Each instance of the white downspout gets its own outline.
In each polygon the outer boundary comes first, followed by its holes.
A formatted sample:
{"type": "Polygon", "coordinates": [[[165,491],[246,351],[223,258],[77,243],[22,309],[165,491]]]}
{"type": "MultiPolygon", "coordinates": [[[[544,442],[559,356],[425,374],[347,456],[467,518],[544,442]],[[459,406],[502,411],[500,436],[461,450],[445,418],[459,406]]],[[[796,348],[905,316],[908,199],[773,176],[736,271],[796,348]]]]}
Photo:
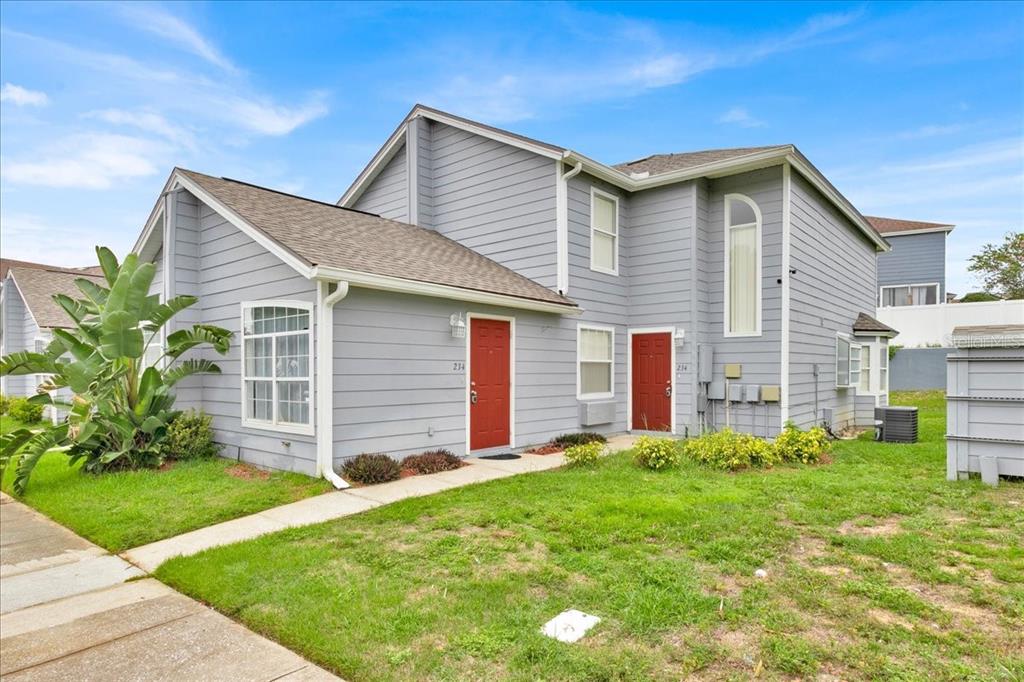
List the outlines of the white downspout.
{"type": "Polygon", "coordinates": [[[556,290],[563,295],[568,295],[569,279],[568,248],[568,181],[582,170],[582,162],[577,163],[573,169],[563,173],[563,163],[560,158],[555,165],[556,175],[556,290]]]}
{"type": "Polygon", "coordinates": [[[337,489],[350,488],[349,484],[333,470],[333,331],[334,327],[333,306],[347,295],[349,290],[348,282],[338,281],[335,291],[329,293],[330,282],[321,280],[317,283],[318,312],[316,362],[317,381],[316,408],[316,474],[326,479],[337,489]]]}

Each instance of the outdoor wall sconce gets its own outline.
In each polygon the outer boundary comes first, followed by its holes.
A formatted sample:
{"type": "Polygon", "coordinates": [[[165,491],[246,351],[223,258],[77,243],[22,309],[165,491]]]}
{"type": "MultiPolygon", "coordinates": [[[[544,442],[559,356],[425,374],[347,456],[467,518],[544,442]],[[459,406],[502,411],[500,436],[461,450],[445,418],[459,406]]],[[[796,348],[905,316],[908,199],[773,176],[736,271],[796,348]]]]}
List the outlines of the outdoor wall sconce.
{"type": "Polygon", "coordinates": [[[450,317],[449,322],[451,330],[451,334],[452,338],[460,339],[466,337],[466,324],[462,317],[462,313],[453,313],[450,317]]]}

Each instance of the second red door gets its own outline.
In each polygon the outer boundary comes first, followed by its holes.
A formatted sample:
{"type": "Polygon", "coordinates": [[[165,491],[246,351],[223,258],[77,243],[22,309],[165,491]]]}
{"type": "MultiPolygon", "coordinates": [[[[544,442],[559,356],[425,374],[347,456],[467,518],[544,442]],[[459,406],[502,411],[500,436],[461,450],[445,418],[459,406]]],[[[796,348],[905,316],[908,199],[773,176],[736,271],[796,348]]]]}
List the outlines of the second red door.
{"type": "Polygon", "coordinates": [[[637,334],[632,335],[631,361],[632,383],[631,389],[632,413],[632,430],[671,431],[672,362],[671,358],[672,342],[672,335],[666,332],[637,334]]]}
{"type": "Polygon", "coordinates": [[[471,318],[470,323],[470,378],[469,395],[470,449],[475,450],[510,445],[510,405],[511,383],[510,362],[511,326],[509,321],[477,318],[471,318]]]}

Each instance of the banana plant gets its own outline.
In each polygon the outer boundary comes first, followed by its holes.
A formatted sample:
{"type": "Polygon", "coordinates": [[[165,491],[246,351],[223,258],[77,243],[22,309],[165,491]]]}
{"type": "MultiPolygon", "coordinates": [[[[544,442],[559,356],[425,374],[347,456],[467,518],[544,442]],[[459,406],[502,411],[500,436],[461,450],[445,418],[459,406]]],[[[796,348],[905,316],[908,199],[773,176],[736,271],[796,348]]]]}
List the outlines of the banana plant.
{"type": "Polygon", "coordinates": [[[148,294],[156,271],[153,263],[142,263],[131,253],[120,264],[111,250],[98,246],[96,250],[106,286],[88,278],[75,279],[81,298],[58,294],[53,297],[72,323],[69,329],[53,329],[53,339],[41,353],[21,351],[0,358],[0,376],[35,374],[48,375],[29,401],[64,409],[68,415],[61,423],[44,426],[41,430],[17,429],[0,437],[0,479],[7,467],[15,467],[14,492],[23,494],[37,461],[48,451],[59,447],[68,454],[71,466],[82,460],[84,471],[95,472],[160,465],[161,446],[170,422],[175,418],[173,386],[193,374],[221,372],[219,366],[207,359],[182,357],[190,350],[207,346],[222,355],[228,351],[232,334],[227,329],[198,323],[163,335],[162,331],[177,314],[198,302],[195,296],[177,296],[161,303],[159,295],[148,294]],[[163,338],[164,344],[160,358],[151,364],[146,363],[148,347],[163,338]],[[71,394],[71,399],[58,398],[58,391],[71,394]]]}

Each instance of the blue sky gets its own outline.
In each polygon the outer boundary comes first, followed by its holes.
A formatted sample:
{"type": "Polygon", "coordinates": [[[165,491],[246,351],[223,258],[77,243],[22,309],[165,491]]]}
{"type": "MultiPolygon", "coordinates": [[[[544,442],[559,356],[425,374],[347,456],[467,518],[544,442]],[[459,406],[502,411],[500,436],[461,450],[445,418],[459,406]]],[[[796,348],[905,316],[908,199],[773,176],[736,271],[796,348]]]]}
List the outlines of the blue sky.
{"type": "Polygon", "coordinates": [[[91,262],[94,243],[108,244],[123,254],[130,248],[173,165],[262,184],[334,202],[416,101],[569,147],[610,164],[658,152],[793,142],[865,213],[957,224],[948,248],[949,289],[959,293],[978,288],[965,271],[966,259],[985,243],[1024,225],[1024,3],[851,4],[397,4],[89,4],[5,2],[0,25],[0,241],[3,256],[70,265],[91,262]]]}

